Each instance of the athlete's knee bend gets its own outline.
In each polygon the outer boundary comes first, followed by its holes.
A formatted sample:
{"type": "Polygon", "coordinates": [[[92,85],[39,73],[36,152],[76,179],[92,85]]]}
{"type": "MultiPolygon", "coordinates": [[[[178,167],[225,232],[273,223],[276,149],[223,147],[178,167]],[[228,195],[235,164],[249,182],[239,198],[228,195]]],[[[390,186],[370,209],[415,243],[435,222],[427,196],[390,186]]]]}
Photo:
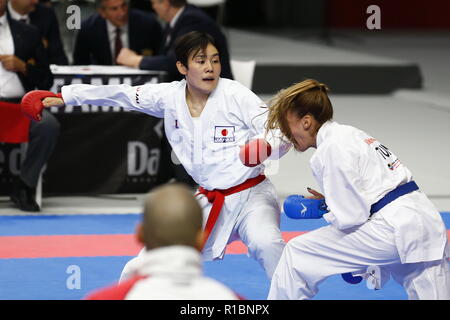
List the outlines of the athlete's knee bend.
{"type": "Polygon", "coordinates": [[[284,248],[285,244],[284,240],[282,238],[280,233],[272,232],[261,232],[253,236],[248,245],[250,251],[257,251],[276,250],[280,251],[284,248]]]}
{"type": "Polygon", "coordinates": [[[309,261],[307,252],[303,250],[303,245],[298,243],[298,242],[294,244],[291,240],[285,245],[283,252],[284,259],[289,263],[291,263],[294,261],[303,261],[301,262],[303,263],[299,264],[299,268],[306,267],[307,261],[309,261]]]}

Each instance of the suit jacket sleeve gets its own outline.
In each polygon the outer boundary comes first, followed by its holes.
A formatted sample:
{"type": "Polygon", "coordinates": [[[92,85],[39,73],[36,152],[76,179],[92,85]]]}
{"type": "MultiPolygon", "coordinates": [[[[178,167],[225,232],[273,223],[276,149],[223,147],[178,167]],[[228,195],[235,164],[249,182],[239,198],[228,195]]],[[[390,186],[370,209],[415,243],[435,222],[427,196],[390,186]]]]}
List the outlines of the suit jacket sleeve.
{"type": "Polygon", "coordinates": [[[162,29],[160,24],[154,16],[152,14],[147,20],[150,27],[149,28],[150,33],[148,36],[150,48],[151,48],[153,52],[153,56],[157,54],[160,50],[160,46],[162,42],[162,35],[163,37],[162,29]]]}
{"type": "Polygon", "coordinates": [[[56,15],[53,11],[48,11],[51,13],[49,17],[50,21],[50,24],[48,38],[48,48],[47,48],[49,59],[49,63],[51,64],[64,65],[68,65],[68,60],[63,47],[59,30],[59,26],[56,15]]]}
{"type": "Polygon", "coordinates": [[[174,44],[176,39],[192,31],[201,30],[206,29],[196,21],[191,21],[191,19],[186,19],[183,21],[178,22],[183,24],[174,35],[174,39],[172,40],[172,44],[169,49],[165,55],[160,55],[152,57],[144,57],[141,62],[139,68],[146,70],[159,70],[166,71],[174,78],[175,75],[178,75],[178,71],[176,67],[176,59],[175,48],[174,44]]]}
{"type": "MultiPolygon", "coordinates": [[[[183,23],[182,27],[177,31],[175,37],[177,38],[186,34],[192,31],[202,31],[210,33],[215,39],[221,55],[221,62],[222,68],[221,77],[233,79],[230,63],[230,59],[227,46],[226,41],[221,35],[211,31],[210,24],[195,21],[187,18],[183,23]]],[[[178,74],[178,71],[176,67],[176,53],[175,55],[174,41],[172,45],[165,56],[162,55],[153,57],[144,57],[141,62],[139,68],[146,70],[166,70],[172,77],[176,79],[178,74]]]]}
{"type": "Polygon", "coordinates": [[[38,29],[29,27],[27,31],[27,43],[29,43],[30,49],[27,54],[17,53],[16,55],[27,64],[27,70],[26,74],[18,73],[19,78],[23,85],[26,91],[37,89],[46,90],[50,89],[53,83],[53,76],[50,70],[47,55],[47,54],[40,39],[38,29]]]}
{"type": "Polygon", "coordinates": [[[88,29],[82,26],[77,35],[76,38],[73,55],[73,64],[76,65],[87,65],[91,64],[90,53],[91,51],[89,47],[89,37],[87,31],[88,29]]]}
{"type": "Polygon", "coordinates": [[[172,48],[166,55],[148,56],[144,56],[139,66],[140,69],[147,70],[167,71],[170,74],[177,74],[178,72],[176,65],[176,60],[175,53],[172,48]]]}

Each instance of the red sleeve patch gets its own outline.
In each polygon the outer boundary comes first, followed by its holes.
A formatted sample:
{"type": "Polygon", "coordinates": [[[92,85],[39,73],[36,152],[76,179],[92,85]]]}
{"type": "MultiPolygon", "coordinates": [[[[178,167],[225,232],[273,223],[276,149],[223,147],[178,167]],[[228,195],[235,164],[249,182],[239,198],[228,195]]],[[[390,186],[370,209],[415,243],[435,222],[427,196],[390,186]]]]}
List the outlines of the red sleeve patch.
{"type": "Polygon", "coordinates": [[[119,284],[119,283],[108,287],[97,290],[92,293],[87,295],[83,300],[124,300],[129,291],[130,291],[136,282],[142,279],[146,278],[146,276],[136,276],[119,284]]]}
{"type": "Polygon", "coordinates": [[[239,300],[248,300],[246,298],[235,292],[234,293],[238,299],[239,300]]]}

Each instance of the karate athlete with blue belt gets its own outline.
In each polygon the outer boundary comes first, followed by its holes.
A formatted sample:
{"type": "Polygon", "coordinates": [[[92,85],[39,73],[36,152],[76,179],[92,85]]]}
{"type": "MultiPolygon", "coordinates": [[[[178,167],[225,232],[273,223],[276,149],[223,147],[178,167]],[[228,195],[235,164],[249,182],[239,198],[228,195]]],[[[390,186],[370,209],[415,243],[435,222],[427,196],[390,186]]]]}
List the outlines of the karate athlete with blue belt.
{"type": "Polygon", "coordinates": [[[296,150],[302,152],[312,147],[317,149],[310,161],[311,169],[323,195],[313,190],[314,197],[291,196],[286,199],[284,208],[287,215],[294,218],[323,218],[330,224],[297,237],[287,243],[272,279],[268,299],[308,299],[317,294],[319,284],[328,277],[337,274],[344,274],[344,279],[351,280],[350,274],[362,274],[368,265],[378,267],[387,272],[404,287],[410,299],[450,299],[449,245],[445,226],[438,211],[414,181],[411,173],[387,146],[359,129],[332,121],[333,109],[327,94],[327,87],[314,80],[306,80],[281,91],[270,105],[267,128],[271,130],[279,128],[285,137],[293,143],[296,150]]]}
{"type": "MultiPolygon", "coordinates": [[[[218,77],[221,72],[220,55],[212,37],[203,32],[191,32],[179,38],[176,46],[177,68],[185,79],[168,83],[148,84],[134,87],[123,85],[94,86],[82,84],[62,86],[62,95],[58,96],[50,92],[33,91],[23,98],[22,105],[25,113],[38,120],[43,107],[56,106],[63,104],[77,105],[90,104],[102,106],[118,106],[164,119],[165,132],[174,152],[185,169],[200,186],[198,198],[203,208],[206,235],[202,252],[204,260],[221,259],[229,242],[240,238],[248,247],[249,255],[259,262],[270,280],[285,245],[279,226],[280,212],[277,195],[274,186],[264,175],[264,166],[261,162],[265,159],[275,159],[287,153],[292,144],[282,142],[275,131],[266,135],[264,125],[267,118],[267,107],[253,92],[236,81],[218,77]],[[252,145],[262,148],[262,152],[252,152],[252,145]],[[248,159],[245,166],[239,158],[248,159]]],[[[128,263],[122,273],[122,279],[129,278],[135,270],[134,265],[139,256],[128,263]]]]}

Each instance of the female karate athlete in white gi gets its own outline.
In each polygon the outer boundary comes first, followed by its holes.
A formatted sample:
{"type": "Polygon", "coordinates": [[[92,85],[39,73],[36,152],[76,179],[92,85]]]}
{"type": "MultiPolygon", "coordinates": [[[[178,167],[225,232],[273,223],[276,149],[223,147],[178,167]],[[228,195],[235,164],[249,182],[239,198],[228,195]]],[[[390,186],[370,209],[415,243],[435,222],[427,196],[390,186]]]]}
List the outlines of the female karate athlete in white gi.
{"type": "MultiPolygon", "coordinates": [[[[134,87],[123,85],[98,86],[79,84],[62,87],[62,98],[46,98],[43,102],[46,107],[63,104],[77,105],[88,104],[103,106],[119,106],[129,110],[135,110],[164,119],[166,134],[174,152],[186,170],[201,187],[199,200],[204,210],[205,226],[208,236],[203,251],[204,260],[221,259],[224,255],[226,244],[239,237],[247,246],[250,256],[257,260],[263,267],[270,279],[285,245],[279,227],[280,212],[276,192],[271,182],[263,176],[264,165],[246,166],[239,160],[240,147],[252,138],[265,137],[272,148],[270,159],[275,159],[286,153],[292,145],[265,133],[264,125],[267,118],[267,107],[254,93],[236,81],[220,78],[221,68],[219,53],[213,39],[205,33],[192,32],[179,39],[176,50],[178,71],[185,76],[185,80],[168,83],[150,84],[134,87]]],[[[55,94],[34,92],[28,95],[23,106],[34,106],[36,101],[55,94]]],[[[134,259],[125,267],[121,278],[128,278],[133,271],[134,259]]],[[[38,119],[40,110],[33,111],[27,108],[26,112],[38,119]]]]}
{"type": "Polygon", "coordinates": [[[268,119],[268,129],[280,128],[282,132],[294,145],[297,150],[302,152],[312,147],[317,149],[310,161],[311,168],[328,206],[329,212],[322,215],[329,225],[296,237],[287,243],[272,280],[268,299],[308,299],[318,293],[318,284],[331,275],[349,273],[362,274],[368,266],[377,266],[389,272],[397,282],[404,287],[410,299],[450,299],[450,277],[446,228],[437,210],[424,193],[419,190],[413,180],[411,173],[391,151],[374,138],[359,129],[332,121],[333,111],[326,86],[314,80],[306,80],[281,91],[271,104],[268,119]]]}

